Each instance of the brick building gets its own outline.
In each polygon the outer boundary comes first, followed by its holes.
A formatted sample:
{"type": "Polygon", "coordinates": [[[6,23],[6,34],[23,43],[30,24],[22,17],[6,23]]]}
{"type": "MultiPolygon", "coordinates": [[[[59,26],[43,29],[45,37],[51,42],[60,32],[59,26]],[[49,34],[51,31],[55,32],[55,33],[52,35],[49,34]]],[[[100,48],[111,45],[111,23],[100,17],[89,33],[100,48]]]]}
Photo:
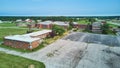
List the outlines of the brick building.
{"type": "Polygon", "coordinates": [[[97,33],[101,33],[102,32],[101,27],[102,23],[101,25],[101,22],[94,22],[92,25],[92,32],[97,33]]]}
{"type": "Polygon", "coordinates": [[[39,46],[39,44],[43,41],[41,40],[49,35],[50,32],[51,34],[51,30],[43,30],[41,31],[35,32],[27,34],[21,35],[20,35],[6,36],[4,39],[4,45],[10,46],[16,48],[26,49],[30,49],[30,50],[35,48],[39,46]]]}
{"type": "Polygon", "coordinates": [[[84,29],[88,26],[87,25],[81,24],[76,23],[78,22],[73,22],[73,24],[75,28],[84,29]]]}
{"type": "Polygon", "coordinates": [[[60,26],[66,29],[69,27],[69,22],[64,22],[60,21],[56,21],[52,23],[60,26]]]}
{"type": "Polygon", "coordinates": [[[52,27],[52,21],[45,21],[43,22],[37,23],[36,26],[38,28],[51,29],[52,27]]]}
{"type": "Polygon", "coordinates": [[[56,22],[48,21],[43,21],[45,22],[41,22],[36,25],[37,29],[38,28],[51,29],[53,27],[51,26],[55,24],[61,26],[66,29],[67,28],[69,27],[69,23],[67,22],[55,21],[56,22]]]}

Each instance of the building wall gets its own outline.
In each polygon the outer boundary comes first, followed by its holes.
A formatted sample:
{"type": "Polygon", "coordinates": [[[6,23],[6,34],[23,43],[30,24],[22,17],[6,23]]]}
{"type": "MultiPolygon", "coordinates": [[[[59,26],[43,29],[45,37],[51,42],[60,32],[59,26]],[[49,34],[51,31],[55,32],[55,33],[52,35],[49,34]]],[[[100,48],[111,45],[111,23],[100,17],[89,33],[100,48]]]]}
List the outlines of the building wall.
{"type": "MultiPolygon", "coordinates": [[[[9,46],[16,48],[26,49],[30,49],[30,43],[26,42],[18,41],[14,40],[10,40],[6,39],[4,41],[4,45],[9,46]]],[[[32,42],[31,45],[33,48],[31,49],[38,47],[39,45],[39,40],[32,42]]]]}
{"type": "Polygon", "coordinates": [[[32,49],[37,48],[42,41],[39,40],[31,43],[32,47],[32,49]]]}
{"type": "MultiPolygon", "coordinates": [[[[43,24],[37,24],[37,28],[38,28],[51,29],[52,28],[52,24],[47,25],[43,24]]],[[[70,26],[58,25],[61,26],[66,29],[70,26]]]]}
{"type": "Polygon", "coordinates": [[[88,26],[86,25],[78,24],[73,26],[76,28],[83,29],[84,29],[88,26]]]}
{"type": "Polygon", "coordinates": [[[43,24],[37,24],[37,26],[35,27],[39,28],[50,29],[52,28],[52,24],[47,25],[43,24]]]}

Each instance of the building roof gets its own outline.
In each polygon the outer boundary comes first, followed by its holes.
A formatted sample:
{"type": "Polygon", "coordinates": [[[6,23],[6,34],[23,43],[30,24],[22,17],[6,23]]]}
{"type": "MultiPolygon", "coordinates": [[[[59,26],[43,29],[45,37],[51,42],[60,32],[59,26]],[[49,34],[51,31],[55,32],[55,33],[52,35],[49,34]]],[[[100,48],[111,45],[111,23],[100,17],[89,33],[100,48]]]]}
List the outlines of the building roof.
{"type": "Polygon", "coordinates": [[[0,19],[0,23],[4,23],[1,21],[0,19]]]}
{"type": "Polygon", "coordinates": [[[77,22],[73,22],[74,25],[79,24],[77,22]]]}
{"type": "Polygon", "coordinates": [[[23,20],[21,19],[17,19],[16,22],[21,22],[23,20]]]}
{"type": "Polygon", "coordinates": [[[47,25],[52,24],[52,21],[46,21],[38,23],[39,24],[47,25]]]}
{"type": "Polygon", "coordinates": [[[91,25],[94,26],[101,26],[101,23],[99,22],[95,22],[91,25]]]}
{"type": "Polygon", "coordinates": [[[53,24],[66,26],[69,26],[68,22],[56,21],[54,22],[53,23],[53,24]]]}
{"type": "Polygon", "coordinates": [[[6,36],[5,39],[15,40],[19,41],[30,42],[28,43],[41,39],[39,38],[33,38],[28,36],[20,35],[15,35],[11,36],[6,36]]]}
{"type": "Polygon", "coordinates": [[[18,35],[6,36],[5,39],[15,40],[19,41],[30,42],[28,43],[41,39],[39,38],[33,38],[30,36],[36,36],[44,34],[52,31],[53,30],[43,30],[41,31],[35,32],[27,34],[22,35],[18,35]]]}
{"type": "Polygon", "coordinates": [[[32,33],[26,34],[23,36],[36,36],[41,35],[47,33],[52,32],[52,30],[43,30],[41,31],[34,32],[32,33]]]}
{"type": "Polygon", "coordinates": [[[68,22],[56,21],[55,22],[49,21],[46,21],[38,23],[39,24],[47,25],[54,24],[59,25],[62,26],[60,25],[65,26],[69,26],[68,22]]]}

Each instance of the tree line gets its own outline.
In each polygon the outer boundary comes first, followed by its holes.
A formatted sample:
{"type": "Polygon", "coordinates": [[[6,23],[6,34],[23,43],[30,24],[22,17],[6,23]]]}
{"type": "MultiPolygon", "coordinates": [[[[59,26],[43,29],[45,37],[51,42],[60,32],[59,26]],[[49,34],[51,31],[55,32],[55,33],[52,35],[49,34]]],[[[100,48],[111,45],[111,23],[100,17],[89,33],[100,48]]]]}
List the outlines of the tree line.
{"type": "Polygon", "coordinates": [[[39,20],[46,21],[44,20],[58,21],[68,21],[72,20],[73,21],[77,21],[81,19],[91,19],[95,18],[102,19],[120,19],[120,16],[0,16],[0,20],[5,21],[17,21],[15,20],[20,19],[24,20],[29,18],[30,19],[35,20],[39,20]]]}

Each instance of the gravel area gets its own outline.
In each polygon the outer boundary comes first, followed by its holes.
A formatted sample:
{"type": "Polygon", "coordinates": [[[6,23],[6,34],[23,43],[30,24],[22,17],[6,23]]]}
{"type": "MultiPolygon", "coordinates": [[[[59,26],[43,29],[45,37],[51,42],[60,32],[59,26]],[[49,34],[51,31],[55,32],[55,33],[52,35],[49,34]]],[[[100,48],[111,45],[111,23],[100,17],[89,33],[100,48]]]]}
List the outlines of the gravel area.
{"type": "MultiPolygon", "coordinates": [[[[104,39],[105,43],[104,44],[113,43],[106,40],[114,39],[119,40],[119,38],[116,39],[116,36],[112,36],[100,35],[100,36],[97,34],[90,34],[86,33],[84,36],[84,33],[76,33],[78,34],[76,35],[82,34],[79,37],[81,38],[76,37],[75,39],[75,36],[73,37],[72,34],[66,37],[63,39],[58,40],[55,42],[42,49],[35,52],[29,53],[25,53],[17,52],[15,51],[2,48],[0,48],[0,51],[6,52],[6,53],[20,56],[42,62],[46,65],[46,68],[120,68],[120,47],[114,47],[108,46],[104,46],[102,41],[104,39]],[[86,41],[86,36],[90,42],[95,41],[97,42],[89,43],[83,42],[81,41],[86,41]],[[100,42],[99,44],[97,43],[100,42]],[[72,35],[72,39],[71,37],[72,35]],[[69,41],[68,39],[69,37],[69,41]],[[110,38],[107,38],[108,37],[110,38]]],[[[75,35],[77,34],[75,33],[73,33],[75,35]]]]}
{"type": "Polygon", "coordinates": [[[69,35],[62,39],[67,40],[68,40],[80,42],[93,43],[105,45],[112,46],[120,46],[120,41],[116,38],[120,38],[119,36],[108,35],[98,34],[84,33],[80,32],[77,32],[73,33],[69,35]]]}

